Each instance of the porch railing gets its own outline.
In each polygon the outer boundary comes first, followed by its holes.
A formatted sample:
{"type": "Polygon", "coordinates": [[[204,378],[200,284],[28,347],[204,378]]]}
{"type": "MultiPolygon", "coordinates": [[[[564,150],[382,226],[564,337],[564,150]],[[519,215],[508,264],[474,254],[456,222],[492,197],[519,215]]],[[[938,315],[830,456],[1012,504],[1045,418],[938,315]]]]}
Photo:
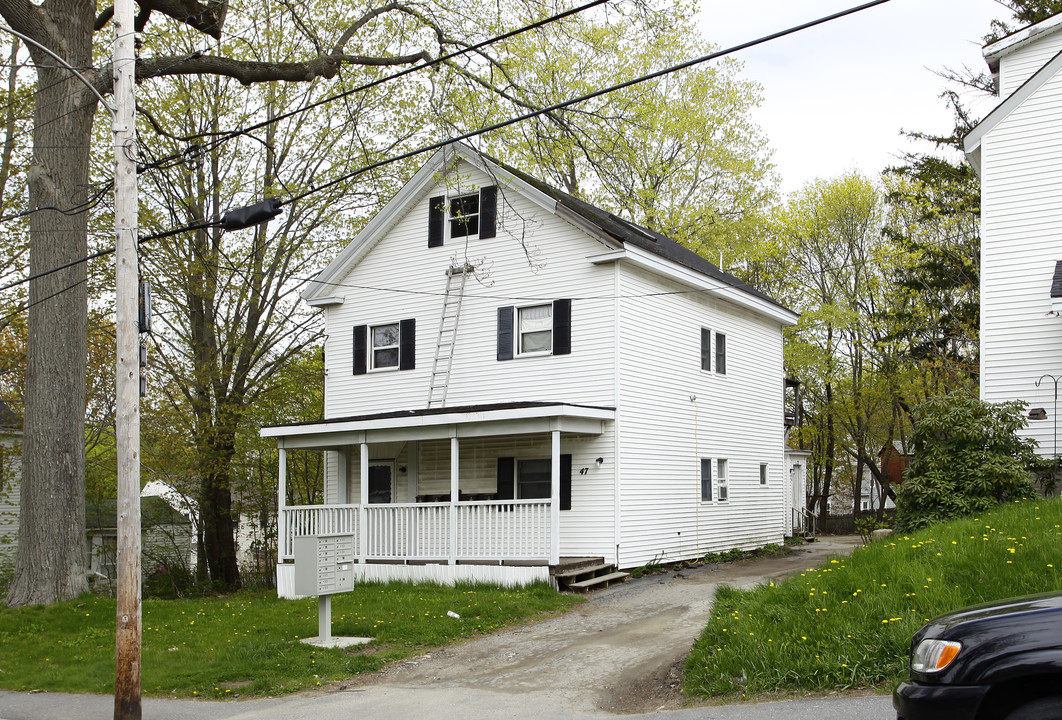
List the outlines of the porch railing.
{"type": "Polygon", "coordinates": [[[355,539],[355,554],[359,559],[390,562],[427,561],[443,562],[520,560],[549,562],[551,547],[550,502],[541,500],[506,500],[448,503],[370,504],[363,507],[359,505],[291,506],[282,508],[284,533],[280,540],[280,560],[291,559],[294,555],[294,538],[298,536],[337,533],[352,534],[355,539]]]}

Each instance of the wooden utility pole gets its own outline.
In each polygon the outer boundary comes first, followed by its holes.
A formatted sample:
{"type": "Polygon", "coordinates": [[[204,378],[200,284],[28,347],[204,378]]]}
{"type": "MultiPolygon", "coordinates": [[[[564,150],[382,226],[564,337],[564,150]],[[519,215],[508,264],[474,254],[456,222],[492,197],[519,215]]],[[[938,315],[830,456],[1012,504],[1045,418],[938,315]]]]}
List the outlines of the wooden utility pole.
{"type": "Polygon", "coordinates": [[[117,341],[116,408],[117,486],[118,494],[116,666],[114,720],[140,720],[142,716],[141,691],[141,650],[142,628],[141,590],[140,430],[140,368],[138,307],[139,279],[137,251],[138,221],[135,114],[135,61],[134,0],[114,0],[113,74],[116,111],[114,116],[116,272],[116,331],[117,341]]]}

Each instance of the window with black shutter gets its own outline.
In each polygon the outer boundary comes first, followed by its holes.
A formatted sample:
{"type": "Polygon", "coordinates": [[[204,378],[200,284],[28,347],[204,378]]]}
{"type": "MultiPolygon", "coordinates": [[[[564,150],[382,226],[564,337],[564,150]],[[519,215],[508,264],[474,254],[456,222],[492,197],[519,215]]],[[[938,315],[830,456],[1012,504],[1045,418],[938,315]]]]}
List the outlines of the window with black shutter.
{"type": "Polygon", "coordinates": [[[405,319],[398,322],[369,325],[358,325],[353,328],[353,374],[357,375],[364,374],[372,370],[415,370],[415,319],[405,319]]]}

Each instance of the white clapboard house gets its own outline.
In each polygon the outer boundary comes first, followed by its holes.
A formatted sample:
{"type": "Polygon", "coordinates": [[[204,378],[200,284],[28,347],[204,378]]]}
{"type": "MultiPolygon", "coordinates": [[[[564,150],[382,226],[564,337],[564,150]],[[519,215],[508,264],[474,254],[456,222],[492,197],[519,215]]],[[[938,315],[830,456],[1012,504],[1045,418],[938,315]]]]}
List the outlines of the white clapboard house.
{"type": "Polygon", "coordinates": [[[324,421],[263,428],[262,435],[277,438],[280,454],[278,592],[293,595],[295,537],[339,532],[354,536],[355,575],[365,579],[481,580],[511,584],[547,579],[563,558],[594,558],[621,568],[782,541],[787,522],[788,474],[784,446],[782,328],[796,322],[794,313],[666,237],[619,219],[456,143],[436,153],[304,292],[304,301],[323,310],[326,329],[324,421]],[[327,468],[323,506],[284,506],[286,454],[324,451],[327,468]]]}
{"type": "Polygon", "coordinates": [[[1020,399],[1031,409],[1039,408],[1023,433],[1039,442],[1039,453],[1049,455],[1057,451],[1059,424],[1055,379],[1062,378],[1062,13],[1020,30],[986,46],[983,53],[996,80],[1000,103],[965,139],[966,155],[981,177],[981,267],[980,388],[982,399],[992,402],[1020,399]]]}

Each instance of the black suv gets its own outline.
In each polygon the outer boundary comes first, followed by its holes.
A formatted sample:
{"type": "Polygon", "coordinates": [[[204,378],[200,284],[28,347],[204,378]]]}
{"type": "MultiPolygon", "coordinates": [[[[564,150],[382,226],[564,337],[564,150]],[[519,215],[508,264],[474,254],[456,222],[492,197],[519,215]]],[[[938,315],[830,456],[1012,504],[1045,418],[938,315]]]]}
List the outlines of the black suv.
{"type": "Polygon", "coordinates": [[[1062,720],[1062,592],[1009,599],[962,609],[936,618],[916,633],[911,644],[910,681],[900,685],[892,696],[898,720],[1062,720]]]}

